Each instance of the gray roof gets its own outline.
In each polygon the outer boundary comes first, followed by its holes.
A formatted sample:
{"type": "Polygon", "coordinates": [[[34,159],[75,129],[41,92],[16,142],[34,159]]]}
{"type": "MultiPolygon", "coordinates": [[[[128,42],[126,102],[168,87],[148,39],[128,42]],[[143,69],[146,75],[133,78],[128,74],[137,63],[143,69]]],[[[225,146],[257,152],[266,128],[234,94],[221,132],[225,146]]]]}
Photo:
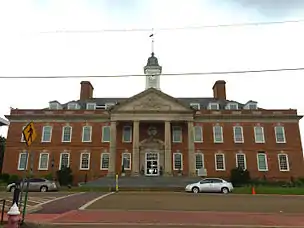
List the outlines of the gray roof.
{"type": "Polygon", "coordinates": [[[0,126],[5,126],[9,125],[9,121],[6,120],[0,117],[0,126]]]}

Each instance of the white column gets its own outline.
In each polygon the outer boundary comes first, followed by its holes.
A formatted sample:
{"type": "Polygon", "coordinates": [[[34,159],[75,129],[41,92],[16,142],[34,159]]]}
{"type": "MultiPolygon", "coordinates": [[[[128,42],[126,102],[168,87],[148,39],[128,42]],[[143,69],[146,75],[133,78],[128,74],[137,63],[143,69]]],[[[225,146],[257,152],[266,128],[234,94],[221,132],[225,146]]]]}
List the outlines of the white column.
{"type": "Polygon", "coordinates": [[[110,133],[111,134],[110,139],[110,150],[109,163],[108,176],[114,176],[116,172],[115,168],[116,164],[116,130],[117,132],[116,126],[116,122],[112,121],[114,122],[111,122],[110,133]]]}
{"type": "Polygon", "coordinates": [[[139,165],[140,161],[139,152],[139,121],[134,121],[133,124],[133,146],[132,163],[132,175],[136,176],[139,175],[139,165]]]}
{"type": "Polygon", "coordinates": [[[164,174],[167,175],[172,175],[172,162],[171,145],[171,123],[169,121],[165,121],[165,161],[164,174]]]}
{"type": "Polygon", "coordinates": [[[188,168],[189,176],[194,176],[196,175],[195,164],[195,157],[194,138],[193,125],[193,121],[188,121],[188,162],[189,160],[188,168]]]}

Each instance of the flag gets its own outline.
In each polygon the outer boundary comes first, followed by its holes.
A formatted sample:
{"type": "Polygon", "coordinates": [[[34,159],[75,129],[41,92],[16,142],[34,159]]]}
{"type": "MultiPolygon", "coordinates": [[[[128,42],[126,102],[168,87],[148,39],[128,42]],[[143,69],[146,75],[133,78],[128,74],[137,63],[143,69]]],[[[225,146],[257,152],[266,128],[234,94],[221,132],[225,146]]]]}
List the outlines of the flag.
{"type": "Polygon", "coordinates": [[[154,36],[154,34],[152,34],[149,36],[150,38],[154,36]]]}

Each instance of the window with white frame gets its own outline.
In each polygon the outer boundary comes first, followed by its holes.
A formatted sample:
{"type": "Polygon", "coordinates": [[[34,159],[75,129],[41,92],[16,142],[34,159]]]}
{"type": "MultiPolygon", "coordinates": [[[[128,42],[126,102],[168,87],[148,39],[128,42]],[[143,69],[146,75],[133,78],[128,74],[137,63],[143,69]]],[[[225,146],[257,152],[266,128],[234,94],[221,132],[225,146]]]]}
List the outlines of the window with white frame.
{"type": "Polygon", "coordinates": [[[51,142],[52,132],[52,126],[44,126],[42,132],[42,138],[41,142],[51,142]]]}
{"type": "Polygon", "coordinates": [[[217,171],[224,171],[225,169],[225,158],[224,154],[220,153],[216,153],[218,154],[215,154],[215,167],[217,171]]]}
{"type": "Polygon", "coordinates": [[[241,126],[235,126],[233,127],[234,137],[234,142],[237,143],[242,143],[244,142],[243,133],[243,127],[241,126]]]}
{"type": "Polygon", "coordinates": [[[83,126],[82,137],[82,142],[91,142],[92,138],[92,126],[83,126]]]}
{"type": "Polygon", "coordinates": [[[39,164],[38,169],[41,170],[48,170],[49,157],[49,153],[48,153],[42,152],[44,153],[40,153],[39,160],[39,164]]]}
{"type": "Polygon", "coordinates": [[[21,136],[21,142],[25,142],[25,137],[24,139],[23,131],[26,126],[24,126],[22,127],[21,136]]]}
{"type": "Polygon", "coordinates": [[[281,153],[283,154],[278,154],[278,158],[279,170],[282,171],[289,171],[289,161],[288,156],[289,155],[285,154],[281,153]]]}
{"type": "Polygon", "coordinates": [[[68,168],[70,165],[70,154],[68,153],[61,153],[60,156],[59,169],[66,168],[68,168]]]}
{"type": "Polygon", "coordinates": [[[127,152],[126,152],[122,154],[122,164],[124,168],[124,170],[131,170],[131,153],[127,152]]]}
{"type": "Polygon", "coordinates": [[[217,103],[209,103],[208,108],[208,109],[213,110],[219,110],[219,104],[217,103]]]}
{"type": "Polygon", "coordinates": [[[200,170],[200,169],[204,168],[204,157],[203,153],[201,153],[197,152],[195,155],[195,166],[196,170],[200,170]]]}
{"type": "Polygon", "coordinates": [[[72,134],[72,127],[70,126],[64,126],[62,129],[62,142],[71,142],[72,134]]]}
{"type": "Polygon", "coordinates": [[[173,170],[183,170],[183,157],[182,153],[178,152],[177,153],[173,153],[173,170]]]}
{"type": "Polygon", "coordinates": [[[258,171],[264,172],[262,171],[268,171],[268,165],[267,156],[265,152],[258,152],[257,155],[257,161],[258,171]]]}
{"type": "Polygon", "coordinates": [[[241,170],[245,170],[247,169],[246,162],[246,158],[245,154],[241,153],[237,153],[236,156],[236,167],[241,168],[243,169],[241,170]]]}
{"type": "Polygon", "coordinates": [[[69,103],[67,107],[69,110],[73,110],[78,109],[78,104],[74,102],[70,103],[69,103]]]}
{"type": "Polygon", "coordinates": [[[80,158],[80,170],[89,170],[90,168],[90,153],[84,152],[85,153],[81,153],[80,158]]]}
{"type": "Polygon", "coordinates": [[[286,143],[285,132],[284,126],[275,126],[275,131],[276,143],[286,143]]]}
{"type": "Polygon", "coordinates": [[[102,142],[110,142],[110,126],[103,126],[102,129],[102,142]]]}
{"type": "Polygon", "coordinates": [[[254,109],[257,109],[257,103],[255,102],[248,102],[244,105],[244,109],[252,109],[250,110],[254,109]]]}
{"type": "Polygon", "coordinates": [[[130,143],[128,142],[132,142],[132,127],[130,126],[124,126],[123,129],[122,141],[125,142],[130,143]]]}
{"type": "Polygon", "coordinates": [[[96,104],[94,103],[87,103],[86,105],[86,109],[89,110],[95,110],[96,108],[96,104]]]}
{"type": "Polygon", "coordinates": [[[23,170],[27,169],[28,160],[27,157],[27,153],[25,152],[21,152],[20,154],[19,152],[18,166],[18,170],[23,170]]]}
{"type": "Polygon", "coordinates": [[[255,126],[254,129],[255,143],[265,143],[264,128],[261,126],[255,126]]]}
{"type": "Polygon", "coordinates": [[[191,107],[196,110],[200,110],[200,104],[198,103],[190,103],[190,107],[191,107]]]}
{"type": "Polygon", "coordinates": [[[238,104],[236,103],[229,103],[226,105],[226,109],[233,110],[238,110],[238,104]]]}
{"type": "Polygon", "coordinates": [[[181,143],[182,141],[182,128],[179,126],[173,126],[172,129],[172,141],[175,143],[181,143]]]}
{"type": "Polygon", "coordinates": [[[203,140],[203,130],[202,126],[194,126],[194,142],[202,142],[203,140]]]}
{"type": "Polygon", "coordinates": [[[223,143],[223,130],[222,126],[217,125],[213,127],[213,131],[214,143],[223,143]]]}
{"type": "Polygon", "coordinates": [[[109,168],[109,164],[110,154],[106,152],[102,152],[104,153],[101,153],[101,164],[100,169],[103,170],[108,170],[109,168]]]}
{"type": "Polygon", "coordinates": [[[49,109],[56,110],[61,109],[61,105],[57,102],[50,102],[49,105],[49,109]]]}

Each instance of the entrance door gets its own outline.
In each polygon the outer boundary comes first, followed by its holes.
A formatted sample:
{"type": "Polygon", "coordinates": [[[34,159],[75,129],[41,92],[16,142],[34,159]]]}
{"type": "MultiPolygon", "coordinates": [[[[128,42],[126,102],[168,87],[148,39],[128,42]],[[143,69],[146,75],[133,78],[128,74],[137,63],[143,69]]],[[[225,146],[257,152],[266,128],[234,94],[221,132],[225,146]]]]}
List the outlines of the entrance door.
{"type": "Polygon", "coordinates": [[[159,154],[156,152],[148,152],[149,153],[146,153],[145,165],[146,163],[145,171],[145,175],[148,176],[158,176],[159,174],[159,154]]]}

